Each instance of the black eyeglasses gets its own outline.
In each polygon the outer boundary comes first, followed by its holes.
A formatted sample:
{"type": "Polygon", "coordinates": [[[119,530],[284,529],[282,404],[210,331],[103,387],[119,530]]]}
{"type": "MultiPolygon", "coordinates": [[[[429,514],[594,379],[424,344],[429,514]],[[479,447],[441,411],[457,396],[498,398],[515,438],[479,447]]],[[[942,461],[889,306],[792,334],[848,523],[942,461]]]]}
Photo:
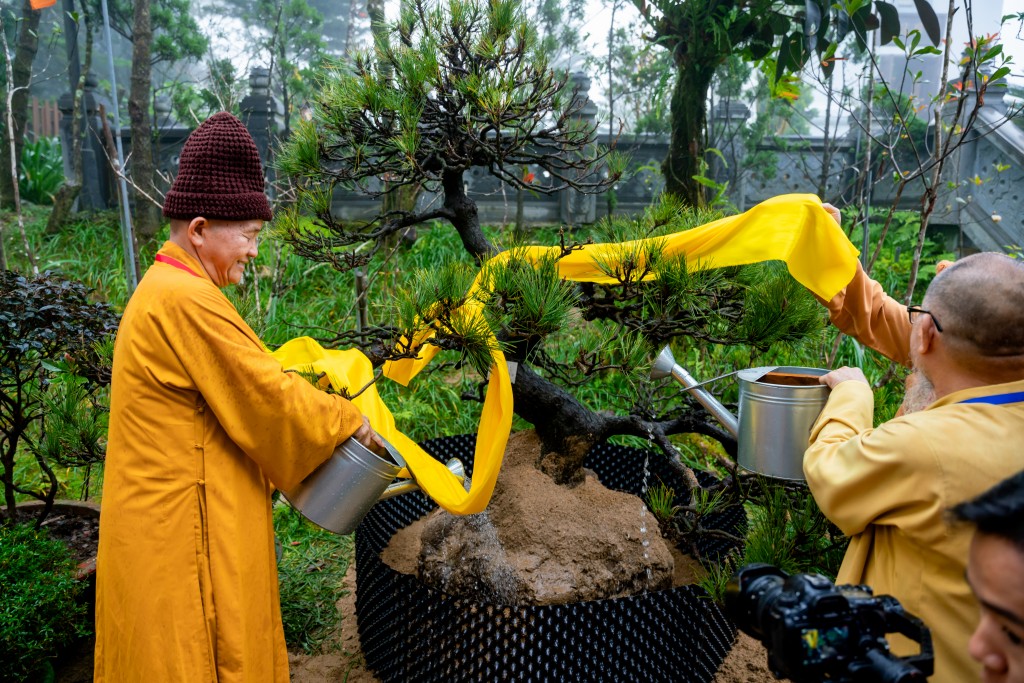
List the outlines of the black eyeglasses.
{"type": "Polygon", "coordinates": [[[918,306],[907,306],[908,317],[911,324],[913,324],[916,319],[916,314],[925,314],[931,317],[936,329],[940,333],[943,331],[941,325],[933,313],[918,306]]]}

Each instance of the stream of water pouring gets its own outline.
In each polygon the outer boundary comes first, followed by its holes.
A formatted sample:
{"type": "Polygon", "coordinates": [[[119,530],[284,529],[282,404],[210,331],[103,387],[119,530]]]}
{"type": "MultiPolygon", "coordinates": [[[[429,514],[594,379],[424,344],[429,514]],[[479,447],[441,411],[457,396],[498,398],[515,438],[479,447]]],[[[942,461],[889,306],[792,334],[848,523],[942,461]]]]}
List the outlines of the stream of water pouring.
{"type": "Polygon", "coordinates": [[[641,510],[640,535],[644,561],[646,568],[647,583],[649,590],[652,579],[652,571],[649,559],[649,548],[650,542],[647,536],[647,505],[646,498],[648,487],[649,465],[649,457],[650,449],[654,447],[654,438],[653,431],[649,429],[648,434],[649,448],[645,449],[642,477],[641,494],[641,510]]]}

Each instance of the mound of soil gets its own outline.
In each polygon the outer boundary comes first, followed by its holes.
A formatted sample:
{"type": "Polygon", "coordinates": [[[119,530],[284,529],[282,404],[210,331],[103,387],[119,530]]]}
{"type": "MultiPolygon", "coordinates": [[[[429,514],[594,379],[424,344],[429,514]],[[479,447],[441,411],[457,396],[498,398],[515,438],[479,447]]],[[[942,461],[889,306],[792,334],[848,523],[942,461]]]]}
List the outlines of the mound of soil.
{"type": "Polygon", "coordinates": [[[570,488],[558,485],[534,466],[541,451],[540,440],[532,430],[511,435],[500,475],[486,512],[459,517],[438,509],[401,531],[392,540],[391,546],[407,549],[419,548],[415,565],[410,565],[411,553],[384,551],[383,560],[398,571],[417,575],[426,584],[453,595],[471,595],[489,602],[505,604],[558,604],[626,596],[649,590],[659,590],[670,587],[674,565],[668,546],[659,533],[657,522],[638,496],[605,488],[593,473],[587,473],[583,483],[570,488]]]}

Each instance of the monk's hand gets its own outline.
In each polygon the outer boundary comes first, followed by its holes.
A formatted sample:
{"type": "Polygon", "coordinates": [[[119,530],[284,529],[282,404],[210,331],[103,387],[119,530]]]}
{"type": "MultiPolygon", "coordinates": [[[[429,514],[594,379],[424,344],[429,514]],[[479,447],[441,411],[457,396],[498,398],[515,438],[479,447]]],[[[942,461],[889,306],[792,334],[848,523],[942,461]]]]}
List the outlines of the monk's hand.
{"type": "Polygon", "coordinates": [[[359,443],[375,453],[382,454],[385,450],[384,442],[371,426],[368,418],[364,415],[362,424],[356,431],[353,436],[359,443]]]}
{"type": "Polygon", "coordinates": [[[865,384],[869,384],[863,372],[858,368],[853,368],[844,366],[819,377],[819,383],[827,385],[830,389],[834,389],[840,383],[846,381],[858,381],[865,384]]]}
{"type": "Polygon", "coordinates": [[[822,208],[826,210],[829,214],[835,221],[837,224],[841,225],[841,213],[839,209],[829,203],[823,203],[822,208]]]}

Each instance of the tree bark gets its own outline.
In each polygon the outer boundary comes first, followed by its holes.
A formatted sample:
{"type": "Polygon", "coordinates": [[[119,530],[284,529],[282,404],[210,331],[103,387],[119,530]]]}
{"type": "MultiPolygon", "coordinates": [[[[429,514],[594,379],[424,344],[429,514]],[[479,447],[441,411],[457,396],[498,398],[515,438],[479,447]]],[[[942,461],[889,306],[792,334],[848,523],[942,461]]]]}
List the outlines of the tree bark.
{"type": "Polygon", "coordinates": [[[442,176],[442,184],[444,195],[444,207],[453,213],[451,222],[459,234],[464,247],[473,257],[478,265],[497,251],[487,239],[480,227],[478,209],[475,202],[467,196],[464,188],[462,171],[445,171],[442,176]]]}
{"type": "Polygon", "coordinates": [[[604,419],[583,405],[569,392],[521,364],[517,370],[516,380],[512,387],[515,411],[522,418],[532,423],[542,443],[542,451],[537,467],[560,485],[574,485],[583,482],[582,464],[589,450],[606,437],[604,419]]]}
{"type": "MultiPolygon", "coordinates": [[[[58,234],[71,215],[75,202],[81,191],[83,180],[83,165],[82,150],[83,144],[82,115],[85,77],[91,71],[92,61],[92,27],[88,12],[81,15],[84,21],[86,41],[83,68],[78,71],[79,77],[74,89],[73,98],[71,135],[72,149],[64,153],[70,153],[72,168],[71,178],[67,178],[54,197],[53,208],[48,219],[46,230],[46,234],[58,234]]],[[[75,53],[77,59],[77,49],[75,53]]]]}
{"type": "Polygon", "coordinates": [[[703,187],[693,178],[700,173],[700,162],[707,144],[707,125],[706,102],[715,69],[696,64],[686,57],[682,60],[677,59],[677,78],[671,101],[671,135],[669,152],[662,164],[666,192],[673,194],[692,206],[702,206],[705,202],[703,187]]]}
{"type": "Polygon", "coordinates": [[[151,49],[152,45],[151,0],[134,0],[132,65],[128,111],[130,120],[132,145],[130,169],[133,183],[136,187],[135,198],[135,226],[139,236],[147,240],[152,239],[159,230],[161,222],[160,209],[146,196],[155,197],[152,134],[149,113],[149,103],[151,91],[151,49]]]}
{"type": "MultiPolygon", "coordinates": [[[[14,122],[13,131],[15,154],[19,167],[23,148],[25,131],[27,126],[29,93],[27,87],[30,83],[32,65],[38,49],[38,28],[42,11],[32,10],[29,0],[23,0],[16,47],[12,63],[13,81],[12,87],[20,89],[13,93],[11,108],[14,122]]],[[[14,184],[17,180],[6,173],[0,173],[0,208],[14,209],[14,184]]],[[[10,156],[8,137],[4,134],[0,143],[0,159],[9,160],[10,156]]],[[[0,112],[5,125],[7,120],[6,113],[7,89],[5,88],[0,99],[0,112]]]]}

